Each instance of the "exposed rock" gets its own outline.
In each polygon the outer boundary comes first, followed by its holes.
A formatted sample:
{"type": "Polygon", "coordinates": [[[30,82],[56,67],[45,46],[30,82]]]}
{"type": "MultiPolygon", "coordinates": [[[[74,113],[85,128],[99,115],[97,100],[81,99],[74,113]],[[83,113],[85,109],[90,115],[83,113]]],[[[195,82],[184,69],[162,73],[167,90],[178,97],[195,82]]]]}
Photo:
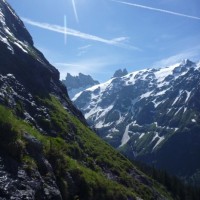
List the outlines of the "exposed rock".
{"type": "Polygon", "coordinates": [[[125,69],[121,70],[123,69],[120,69],[116,71],[115,72],[113,76],[113,78],[117,77],[121,77],[127,75],[128,73],[128,72],[126,68],[125,69]]]}
{"type": "Polygon", "coordinates": [[[78,76],[73,76],[69,73],[67,73],[66,79],[62,81],[64,83],[68,90],[69,95],[71,99],[78,93],[81,91],[86,89],[94,85],[100,84],[99,83],[99,82],[95,80],[93,80],[93,78],[89,75],[85,75],[81,73],[80,72],[78,76]]]}
{"type": "Polygon", "coordinates": [[[56,184],[55,179],[41,176],[37,169],[30,172],[32,174],[27,174],[26,166],[22,166],[17,162],[16,161],[5,154],[1,154],[0,157],[0,195],[1,199],[20,199],[18,200],[25,199],[33,200],[36,199],[40,200],[49,199],[56,199],[61,200],[62,198],[59,190],[57,185],[56,184]]]}

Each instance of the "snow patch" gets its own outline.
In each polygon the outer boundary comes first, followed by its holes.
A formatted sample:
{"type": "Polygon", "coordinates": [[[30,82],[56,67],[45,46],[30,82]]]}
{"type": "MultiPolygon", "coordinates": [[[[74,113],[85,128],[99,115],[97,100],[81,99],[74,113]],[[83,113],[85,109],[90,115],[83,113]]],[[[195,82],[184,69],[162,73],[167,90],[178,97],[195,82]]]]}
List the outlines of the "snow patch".
{"type": "Polygon", "coordinates": [[[166,138],[163,136],[161,137],[159,137],[159,139],[155,145],[154,145],[153,149],[154,149],[166,138]]]}
{"type": "Polygon", "coordinates": [[[177,96],[172,104],[172,106],[176,104],[176,103],[179,99],[183,91],[184,90],[180,90],[179,93],[179,95],[177,96]]]}
{"type": "Polygon", "coordinates": [[[114,128],[111,129],[110,132],[119,132],[119,130],[114,127],[114,128]]]}
{"type": "Polygon", "coordinates": [[[12,53],[13,55],[14,53],[14,51],[12,47],[8,41],[7,38],[5,38],[0,35],[0,40],[7,45],[7,47],[12,53]]]}
{"type": "Polygon", "coordinates": [[[157,100],[151,101],[154,103],[154,107],[157,108],[158,106],[166,101],[166,99],[163,100],[158,102],[155,101],[157,100]]]}
{"type": "Polygon", "coordinates": [[[19,17],[17,16],[6,2],[7,1],[3,1],[7,4],[7,7],[12,14],[14,17],[15,15],[15,17],[19,22],[19,17]]]}
{"type": "Polygon", "coordinates": [[[185,104],[189,99],[191,94],[192,93],[186,90],[187,98],[186,96],[185,104]]]}
{"type": "Polygon", "coordinates": [[[112,140],[113,136],[111,134],[111,133],[107,135],[106,138],[111,138],[112,140]]]}
{"type": "Polygon", "coordinates": [[[28,54],[28,52],[22,45],[15,41],[14,44],[19,47],[22,51],[28,54]]]}
{"type": "Polygon", "coordinates": [[[155,96],[157,96],[164,95],[168,89],[166,89],[164,90],[159,92],[154,95],[155,96]]]}
{"type": "Polygon", "coordinates": [[[128,133],[129,133],[129,126],[132,124],[128,124],[130,125],[127,125],[124,133],[121,141],[121,145],[118,147],[121,147],[125,145],[130,139],[130,137],[128,133]]]}
{"type": "Polygon", "coordinates": [[[166,138],[163,136],[160,137],[157,131],[156,133],[151,142],[151,143],[157,139],[155,138],[159,138],[155,145],[154,144],[153,150],[166,138]]]}
{"type": "Polygon", "coordinates": [[[139,71],[134,71],[136,72],[133,72],[129,74],[127,74],[127,75],[123,77],[125,81],[125,85],[134,85],[135,83],[135,79],[136,81],[135,76],[139,71]]]}
{"type": "Polygon", "coordinates": [[[191,119],[191,122],[195,123],[197,121],[195,119],[191,119]]]}
{"type": "Polygon", "coordinates": [[[167,114],[173,109],[171,108],[169,108],[167,112],[167,114]]]}
{"type": "Polygon", "coordinates": [[[140,140],[145,134],[146,133],[142,133],[139,137],[140,140]]]}
{"type": "Polygon", "coordinates": [[[15,38],[13,34],[8,27],[4,26],[4,30],[6,33],[7,34],[12,37],[15,38]]]}
{"type": "Polygon", "coordinates": [[[15,79],[15,76],[12,74],[7,74],[6,76],[10,78],[15,79]]]}
{"type": "Polygon", "coordinates": [[[159,138],[158,132],[156,132],[156,133],[151,142],[153,142],[158,136],[159,138]]]}
{"type": "Polygon", "coordinates": [[[86,91],[90,91],[93,92],[97,89],[99,88],[102,94],[102,92],[104,92],[111,83],[113,80],[114,79],[110,79],[110,80],[104,83],[98,84],[99,85],[94,85],[94,86],[87,89],[86,90],[86,91]]]}
{"type": "Polygon", "coordinates": [[[180,111],[182,108],[181,106],[176,112],[174,115],[177,115],[180,111]]]}
{"type": "Polygon", "coordinates": [[[68,92],[70,99],[72,99],[76,96],[75,95],[80,93],[86,89],[92,87],[92,85],[87,85],[87,86],[74,89],[68,90],[68,92]]]}
{"type": "Polygon", "coordinates": [[[181,63],[177,63],[177,64],[164,68],[159,69],[159,71],[155,72],[154,73],[156,77],[157,81],[157,83],[159,83],[163,81],[164,81],[164,79],[168,76],[173,74],[173,70],[177,67],[180,66],[181,63]]]}
{"type": "Polygon", "coordinates": [[[152,91],[148,91],[150,92],[147,92],[141,95],[140,98],[141,99],[149,97],[151,95],[152,91]]]}

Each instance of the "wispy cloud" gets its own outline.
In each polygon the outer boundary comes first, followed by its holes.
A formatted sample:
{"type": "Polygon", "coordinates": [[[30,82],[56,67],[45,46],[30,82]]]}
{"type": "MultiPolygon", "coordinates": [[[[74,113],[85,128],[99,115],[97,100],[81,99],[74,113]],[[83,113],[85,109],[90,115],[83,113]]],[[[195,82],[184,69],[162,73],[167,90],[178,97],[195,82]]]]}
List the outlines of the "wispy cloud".
{"type": "Polygon", "coordinates": [[[125,41],[127,37],[121,37],[110,39],[105,39],[101,37],[85,33],[72,29],[71,29],[67,27],[67,29],[64,27],[56,25],[45,23],[38,22],[25,18],[22,17],[22,20],[26,23],[30,25],[34,26],[51,31],[69,35],[72,36],[84,39],[85,40],[87,40],[99,42],[106,44],[123,48],[131,49],[132,50],[136,50],[140,51],[141,50],[137,47],[124,43],[122,43],[122,41],[125,42],[125,41]]]}
{"type": "Polygon", "coordinates": [[[78,48],[78,52],[79,51],[77,55],[77,56],[81,56],[88,52],[89,48],[93,45],[84,45],[86,46],[82,46],[78,48]]]}
{"type": "Polygon", "coordinates": [[[169,14],[178,16],[183,17],[189,18],[197,20],[200,20],[200,17],[189,15],[181,13],[175,12],[169,10],[161,9],[153,7],[145,6],[140,4],[136,4],[123,1],[111,0],[111,1],[119,3],[124,4],[131,6],[137,7],[150,10],[160,12],[169,14]]]}
{"type": "Polygon", "coordinates": [[[154,41],[157,42],[167,41],[173,39],[175,36],[172,34],[164,34],[157,36],[154,41]]]}
{"type": "Polygon", "coordinates": [[[79,22],[79,18],[77,12],[75,0],[72,0],[72,4],[75,16],[77,22],[79,22]]]}
{"type": "Polygon", "coordinates": [[[93,45],[84,45],[86,46],[82,46],[77,49],[79,50],[85,50],[91,47],[93,45]]]}
{"type": "Polygon", "coordinates": [[[121,37],[113,39],[113,41],[117,42],[121,42],[128,41],[130,39],[127,37],[121,37]]]}
{"type": "Polygon", "coordinates": [[[185,59],[191,59],[192,61],[196,61],[200,59],[200,46],[197,46],[193,48],[186,51],[181,52],[177,54],[161,60],[156,62],[151,66],[154,67],[162,67],[169,66],[176,63],[180,62],[185,59]]]}

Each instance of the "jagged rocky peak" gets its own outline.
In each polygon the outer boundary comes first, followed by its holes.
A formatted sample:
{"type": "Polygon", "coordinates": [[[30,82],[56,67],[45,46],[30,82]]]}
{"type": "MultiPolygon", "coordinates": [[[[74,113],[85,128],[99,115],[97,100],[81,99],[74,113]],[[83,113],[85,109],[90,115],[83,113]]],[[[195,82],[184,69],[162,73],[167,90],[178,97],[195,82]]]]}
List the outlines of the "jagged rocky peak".
{"type": "Polygon", "coordinates": [[[93,79],[90,75],[86,75],[81,73],[78,74],[78,76],[73,76],[69,73],[67,73],[66,79],[64,81],[69,89],[73,88],[73,89],[82,87],[87,86],[91,85],[90,86],[94,85],[99,84],[99,82],[93,79]]]}
{"type": "Polygon", "coordinates": [[[125,67],[123,70],[121,69],[116,70],[113,76],[113,78],[117,77],[121,77],[127,75],[128,73],[127,69],[125,67]]]}
{"type": "Polygon", "coordinates": [[[191,67],[191,66],[195,65],[195,62],[192,61],[188,59],[184,59],[181,63],[182,66],[187,66],[191,67]]]}
{"type": "Polygon", "coordinates": [[[68,72],[65,80],[63,80],[63,82],[66,86],[68,90],[68,95],[69,93],[70,98],[72,98],[78,93],[81,91],[86,89],[92,86],[99,84],[99,82],[98,81],[93,79],[90,75],[86,75],[81,73],[78,74],[78,76],[73,76],[69,73],[68,72]]]}
{"type": "Polygon", "coordinates": [[[196,63],[193,62],[188,59],[183,59],[185,60],[182,60],[178,66],[174,68],[173,73],[173,74],[180,73],[181,73],[188,70],[189,69],[196,66],[196,63]]]}

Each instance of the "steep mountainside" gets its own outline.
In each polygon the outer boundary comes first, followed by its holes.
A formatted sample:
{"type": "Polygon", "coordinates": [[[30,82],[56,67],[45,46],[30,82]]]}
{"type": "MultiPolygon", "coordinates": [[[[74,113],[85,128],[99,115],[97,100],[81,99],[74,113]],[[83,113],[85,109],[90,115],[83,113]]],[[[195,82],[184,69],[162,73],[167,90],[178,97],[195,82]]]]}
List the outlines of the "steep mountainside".
{"type": "Polygon", "coordinates": [[[172,66],[159,69],[147,69],[134,72],[120,78],[114,78],[105,83],[94,86],[76,95],[73,100],[77,107],[82,110],[89,124],[94,127],[102,138],[131,158],[134,159],[140,159],[157,167],[168,170],[171,173],[187,179],[192,182],[199,182],[200,178],[199,174],[200,166],[200,103],[199,99],[200,93],[200,64],[196,64],[188,60],[182,62],[172,66]]]}
{"type": "Polygon", "coordinates": [[[8,200],[12,199],[47,200],[75,199],[88,200],[105,200],[166,199],[172,199],[165,189],[154,181],[136,169],[134,165],[95,135],[87,126],[82,114],[74,107],[66,94],[66,89],[59,80],[59,72],[52,66],[48,62],[40,52],[34,48],[31,37],[25,28],[22,22],[5,0],[0,0],[0,109],[0,199],[8,200]]]}
{"type": "Polygon", "coordinates": [[[67,73],[66,79],[62,81],[67,88],[68,92],[70,98],[73,98],[77,93],[95,85],[99,84],[99,82],[95,80],[89,75],[85,75],[81,73],[80,72],[78,76],[73,76],[69,73],[67,73]]]}

